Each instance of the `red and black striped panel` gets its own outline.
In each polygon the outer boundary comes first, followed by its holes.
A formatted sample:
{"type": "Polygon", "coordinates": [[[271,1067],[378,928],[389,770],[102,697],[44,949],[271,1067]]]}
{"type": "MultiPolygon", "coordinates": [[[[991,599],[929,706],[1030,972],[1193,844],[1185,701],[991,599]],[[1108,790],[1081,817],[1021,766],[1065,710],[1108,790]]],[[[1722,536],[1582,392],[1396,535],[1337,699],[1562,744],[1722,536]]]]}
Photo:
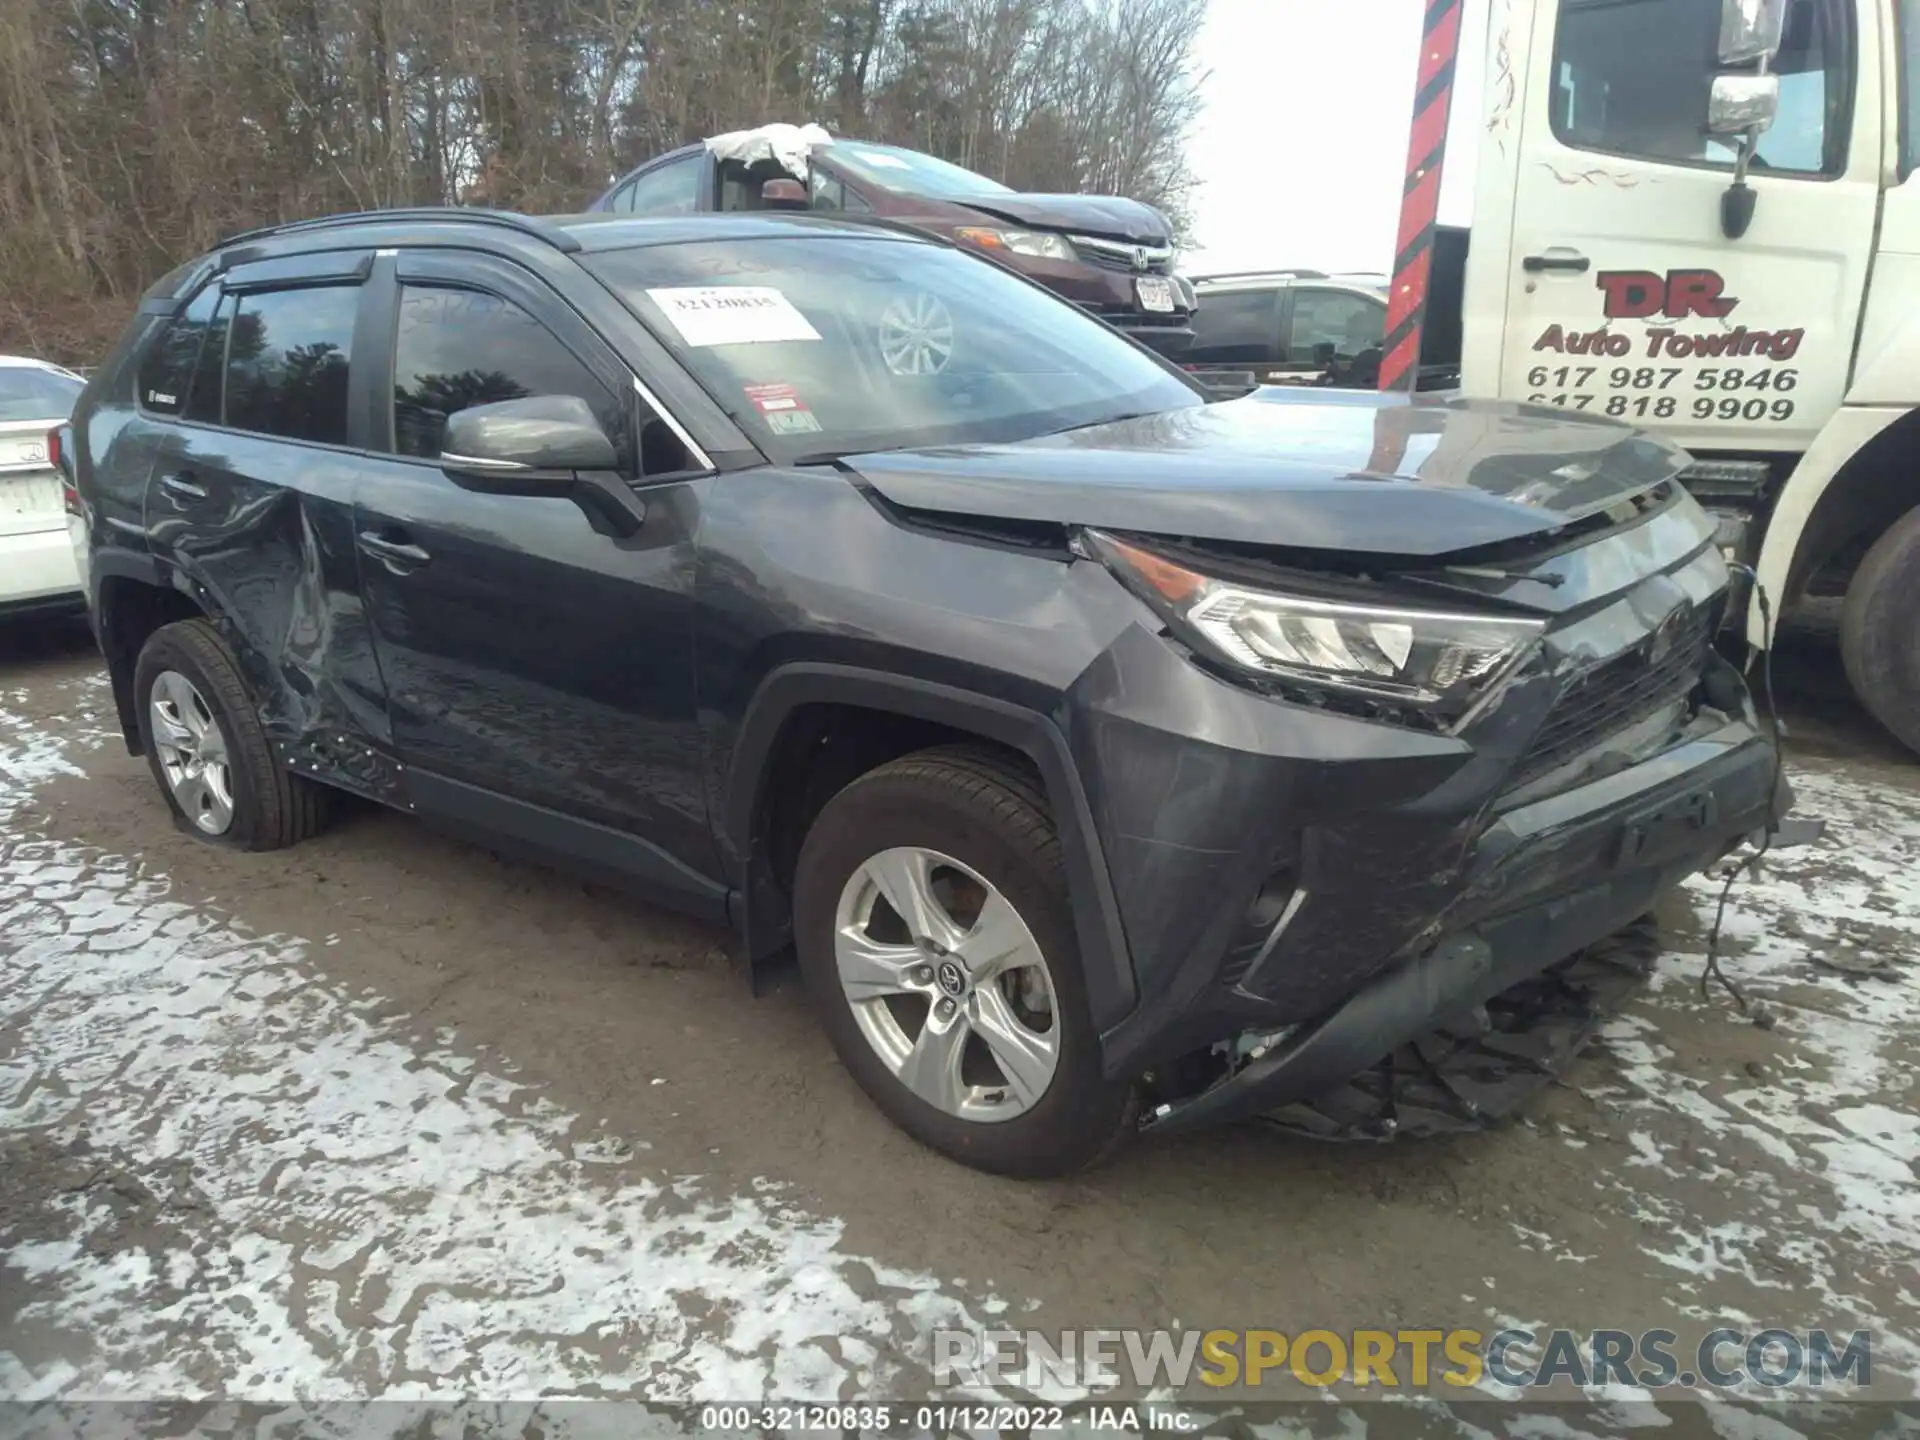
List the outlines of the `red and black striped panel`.
{"type": "Polygon", "coordinates": [[[1413,390],[1417,382],[1421,342],[1459,40],[1463,0],[1426,0],[1419,69],[1379,382],[1381,390],[1413,390]]]}

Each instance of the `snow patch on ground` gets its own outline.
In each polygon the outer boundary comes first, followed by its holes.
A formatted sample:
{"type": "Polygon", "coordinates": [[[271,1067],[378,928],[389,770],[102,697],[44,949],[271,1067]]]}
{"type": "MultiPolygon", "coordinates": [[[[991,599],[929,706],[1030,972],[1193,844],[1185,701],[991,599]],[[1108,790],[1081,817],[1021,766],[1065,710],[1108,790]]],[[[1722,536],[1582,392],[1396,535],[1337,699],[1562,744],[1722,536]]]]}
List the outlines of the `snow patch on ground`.
{"type": "Polygon", "coordinates": [[[728,1195],[692,1176],[664,1175],[515,1079],[511,1067],[460,1052],[453,1036],[416,1037],[374,997],[330,983],[296,937],[255,934],[213,911],[174,899],[167,881],[122,858],[23,836],[17,822],[33,784],[79,770],[73,756],[100,728],[31,726],[0,697],[0,1025],[0,1142],[77,1178],[53,1193],[54,1221],[6,1257],[34,1297],[15,1323],[42,1336],[34,1360],[0,1347],[0,1394],[8,1397],[301,1399],[643,1395],[651,1400],[847,1398],[926,1390],[916,1362],[931,1328],[974,1326],[969,1303],[936,1280],[846,1253],[838,1221],[804,1212],[772,1184],[728,1195]]]}
{"type": "Polygon", "coordinates": [[[1913,1276],[1920,1254],[1920,1079],[1920,795],[1896,785],[1866,784],[1822,767],[1794,773],[1798,814],[1826,819],[1828,832],[1817,844],[1774,854],[1735,885],[1722,926],[1723,970],[1770,1019],[1766,1060],[1753,1062],[1747,1078],[1692,1074],[1675,1061],[1675,1018],[1711,1014],[1712,1023],[1744,1023],[1718,989],[1704,1002],[1699,995],[1704,943],[1720,897],[1720,880],[1700,877],[1687,890],[1699,937],[1660,958],[1649,1004],[1615,1019],[1602,1033],[1628,1088],[1591,1090],[1651,1124],[1634,1123],[1629,1157],[1610,1183],[1628,1192],[1629,1207],[1659,1236],[1645,1251],[1691,1283],[1734,1275],[1761,1290],[1815,1291],[1827,1311],[1875,1331],[1874,1361],[1915,1373],[1920,1336],[1911,1308],[1884,1314],[1862,1294],[1862,1276],[1913,1276]],[[1683,1179],[1738,1190],[1761,1223],[1708,1223],[1664,1182],[1683,1179]],[[1748,1146],[1775,1165],[1739,1163],[1748,1146]],[[1768,1255],[1783,1263],[1791,1281],[1760,1263],[1768,1255]],[[1656,1136],[1685,1135],[1685,1155],[1656,1136]]]}

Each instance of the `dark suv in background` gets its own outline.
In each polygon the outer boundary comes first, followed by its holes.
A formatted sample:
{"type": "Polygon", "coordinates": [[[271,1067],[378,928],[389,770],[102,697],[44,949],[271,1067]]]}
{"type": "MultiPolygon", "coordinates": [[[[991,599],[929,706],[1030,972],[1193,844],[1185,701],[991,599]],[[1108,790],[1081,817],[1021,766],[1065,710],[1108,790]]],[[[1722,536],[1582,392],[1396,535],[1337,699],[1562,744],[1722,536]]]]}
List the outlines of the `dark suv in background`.
{"type": "Polygon", "coordinates": [[[1169,221],[1151,206],[1126,198],[1069,194],[1024,194],[945,160],[900,147],[837,139],[808,148],[801,191],[780,199],[782,186],[794,173],[780,160],[765,156],[748,161],[714,153],[714,140],[690,145],[650,161],[625,177],[592,204],[591,210],[646,217],[787,208],[884,218],[943,236],[1029,276],[1162,354],[1178,359],[1192,340],[1193,288],[1174,273],[1175,249],[1169,221]]]}
{"type": "Polygon", "coordinates": [[[1322,383],[1368,388],[1377,384],[1387,305],[1386,277],[1364,274],[1338,275],[1307,268],[1192,277],[1201,306],[1194,320],[1195,338],[1182,359],[1191,368],[1250,372],[1255,383],[1322,383]]]}
{"type": "MultiPolygon", "coordinates": [[[[1738,672],[1708,647],[1729,581],[1710,520],[1675,481],[1682,453],[1613,422],[1544,409],[1278,391],[1209,406],[1180,374],[1034,283],[905,230],[817,215],[528,218],[459,211],[354,215],[241,237],[159,281],[74,410],[76,541],[123,731],[187,833],[236,850],[273,849],[312,835],[342,791],[733,926],[752,966],[794,950],[825,1027],[852,1077],[909,1133],[972,1165],[1026,1175],[1071,1171],[1128,1137],[1312,1101],[1410,1051],[1434,1074],[1440,1025],[1534,1061],[1531,994],[1580,998],[1560,970],[1768,820],[1777,769],[1738,672]]],[[[1391,1090],[1357,1111],[1366,1124],[1412,1124],[1391,1090]]],[[[1480,1062],[1460,1102],[1488,1114],[1480,1062]]]]}

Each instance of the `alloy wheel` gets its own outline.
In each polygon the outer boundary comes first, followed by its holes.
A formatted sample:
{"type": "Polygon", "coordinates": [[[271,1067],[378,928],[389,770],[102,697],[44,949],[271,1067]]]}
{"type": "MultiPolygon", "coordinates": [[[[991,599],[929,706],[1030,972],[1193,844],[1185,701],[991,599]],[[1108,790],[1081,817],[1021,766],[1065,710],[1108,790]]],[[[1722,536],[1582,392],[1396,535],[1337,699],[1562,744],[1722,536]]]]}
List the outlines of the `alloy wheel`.
{"type": "Polygon", "coordinates": [[[149,702],[152,734],[164,779],[176,803],[198,830],[212,837],[224,834],[232,825],[234,809],[228,742],[212,710],[194,684],[178,671],[164,670],[154,679],[149,702]]]}
{"type": "Polygon", "coordinates": [[[903,1086],[947,1115],[975,1122],[998,1122],[1024,1114],[1044,1097],[1058,1070],[1061,1032],[1055,988],[1041,949],[1019,912],[991,883],[952,857],[920,847],[898,847],[874,854],[847,879],[837,906],[834,941],[838,977],[860,1032],[903,1086]]]}

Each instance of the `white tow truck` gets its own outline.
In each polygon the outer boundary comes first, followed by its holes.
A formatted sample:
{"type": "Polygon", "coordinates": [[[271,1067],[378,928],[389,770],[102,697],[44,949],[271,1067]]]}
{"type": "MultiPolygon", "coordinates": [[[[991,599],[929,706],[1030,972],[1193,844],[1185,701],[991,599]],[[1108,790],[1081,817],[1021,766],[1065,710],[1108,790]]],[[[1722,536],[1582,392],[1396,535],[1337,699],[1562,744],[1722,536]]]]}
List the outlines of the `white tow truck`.
{"type": "MultiPolygon", "coordinates": [[[[1436,243],[1422,363],[1457,366],[1461,391],[1612,416],[1673,438],[1695,458],[1684,482],[1722,521],[1722,546],[1753,570],[1776,612],[1812,594],[1844,595],[1842,645],[1847,673],[1864,706],[1906,745],[1920,752],[1920,174],[1920,0],[1491,0],[1481,113],[1454,122],[1477,148],[1471,231],[1436,243]]],[[[1733,623],[1757,652],[1773,640],[1753,585],[1733,623]]]]}

